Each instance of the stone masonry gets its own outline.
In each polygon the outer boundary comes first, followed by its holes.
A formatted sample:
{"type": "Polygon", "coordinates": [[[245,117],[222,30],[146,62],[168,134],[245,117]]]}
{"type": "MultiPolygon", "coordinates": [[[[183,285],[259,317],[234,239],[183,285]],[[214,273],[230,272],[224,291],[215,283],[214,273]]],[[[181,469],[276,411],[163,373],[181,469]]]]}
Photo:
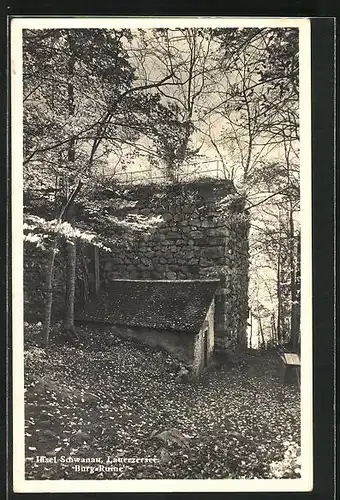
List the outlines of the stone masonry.
{"type": "Polygon", "coordinates": [[[246,346],[246,324],[248,313],[247,293],[248,289],[248,237],[249,225],[248,218],[244,211],[244,201],[238,196],[232,182],[212,179],[170,186],[144,185],[127,188],[124,192],[124,203],[119,204],[119,193],[112,193],[112,207],[108,198],[107,210],[114,215],[122,218],[128,214],[138,214],[147,217],[162,215],[162,222],[150,231],[140,234],[129,248],[113,245],[111,254],[101,251],[100,256],[100,276],[104,282],[119,278],[132,279],[192,279],[219,278],[221,283],[215,302],[215,347],[223,351],[232,345],[246,346]]]}

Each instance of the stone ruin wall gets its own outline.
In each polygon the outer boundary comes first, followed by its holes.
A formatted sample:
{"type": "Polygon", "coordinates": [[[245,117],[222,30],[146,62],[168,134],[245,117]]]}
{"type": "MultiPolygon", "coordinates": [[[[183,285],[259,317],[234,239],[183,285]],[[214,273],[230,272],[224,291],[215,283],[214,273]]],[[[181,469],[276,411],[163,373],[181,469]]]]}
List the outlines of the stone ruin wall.
{"type": "MultiPolygon", "coordinates": [[[[244,203],[236,194],[233,186],[230,182],[210,181],[205,183],[194,183],[181,185],[175,189],[153,192],[152,186],[141,186],[132,190],[128,196],[133,205],[126,208],[127,213],[139,214],[147,217],[161,215],[164,221],[148,233],[143,233],[137,238],[129,249],[113,246],[111,254],[101,251],[100,256],[100,271],[101,279],[104,283],[116,278],[135,279],[197,279],[220,278],[221,284],[216,300],[215,349],[224,350],[231,345],[237,344],[244,347],[246,343],[246,325],[248,313],[248,240],[249,222],[243,211],[244,203]],[[219,201],[228,199],[230,207],[223,217],[219,210],[219,201]]],[[[123,218],[125,209],[120,209],[115,215],[123,218]]]]}

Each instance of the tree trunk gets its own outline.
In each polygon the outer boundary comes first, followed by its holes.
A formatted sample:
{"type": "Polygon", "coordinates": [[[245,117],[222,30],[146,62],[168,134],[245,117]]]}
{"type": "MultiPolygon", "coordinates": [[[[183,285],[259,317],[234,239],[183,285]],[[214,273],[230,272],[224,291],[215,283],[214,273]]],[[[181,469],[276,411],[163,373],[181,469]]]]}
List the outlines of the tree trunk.
{"type": "Polygon", "coordinates": [[[295,232],[292,208],[290,208],[289,219],[289,252],[290,274],[290,282],[291,288],[290,293],[291,297],[291,324],[290,341],[294,350],[297,346],[298,340],[298,330],[296,310],[296,283],[295,260],[295,246],[294,242],[295,238],[295,232]]]}
{"type": "Polygon", "coordinates": [[[252,342],[253,326],[253,317],[251,309],[250,312],[250,329],[249,344],[249,348],[252,349],[252,342]]]}
{"type": "Polygon", "coordinates": [[[265,342],[263,330],[262,323],[260,315],[258,315],[259,326],[260,330],[261,338],[262,347],[264,348],[265,346],[265,342]]]}
{"type": "Polygon", "coordinates": [[[45,349],[48,349],[49,343],[49,336],[50,330],[52,309],[53,299],[53,289],[54,271],[55,257],[57,249],[57,238],[54,242],[52,247],[49,252],[49,258],[46,279],[46,299],[44,315],[43,330],[42,334],[43,336],[43,341],[45,349]]]}
{"type": "MultiPolygon", "coordinates": [[[[75,294],[76,272],[76,264],[77,260],[76,245],[76,241],[69,241],[66,245],[66,268],[65,299],[64,322],[64,332],[67,337],[71,339],[76,336],[74,321],[74,306],[75,294]]],[[[75,221],[73,200],[67,210],[67,217],[73,227],[75,221]]]]}
{"type": "Polygon", "coordinates": [[[64,325],[64,330],[68,336],[75,337],[74,314],[75,285],[76,279],[76,275],[75,271],[76,267],[76,242],[68,242],[66,249],[67,254],[66,265],[66,285],[65,302],[64,325]]]}
{"type": "Polygon", "coordinates": [[[95,294],[98,295],[100,287],[100,267],[99,252],[99,248],[96,246],[94,246],[94,265],[95,285],[95,294]]]}
{"type": "MultiPolygon", "coordinates": [[[[56,238],[49,252],[49,259],[47,269],[46,280],[45,284],[46,288],[46,300],[44,314],[43,333],[43,342],[46,349],[48,348],[49,342],[49,335],[51,322],[51,318],[53,299],[53,282],[54,278],[55,256],[57,251],[58,243],[58,238],[56,238]]],[[[81,188],[82,182],[79,180],[78,184],[62,208],[58,219],[61,223],[63,221],[68,208],[72,204],[74,200],[81,188]]],[[[75,281],[75,272],[74,274],[74,283],[75,281]]],[[[75,262],[74,264],[74,271],[75,269],[75,262]]],[[[74,303],[74,296],[73,301],[74,303]]]]}
{"type": "Polygon", "coordinates": [[[275,315],[273,312],[272,317],[272,337],[274,341],[277,341],[278,340],[276,328],[275,321],[275,315]]]}
{"type": "MultiPolygon", "coordinates": [[[[67,242],[66,255],[66,282],[65,301],[64,324],[64,330],[67,336],[71,338],[75,336],[74,313],[75,286],[76,278],[76,242],[67,242]]],[[[74,116],[75,111],[74,94],[74,88],[72,79],[74,75],[75,58],[74,53],[74,45],[72,37],[70,35],[69,40],[70,51],[71,53],[68,63],[68,75],[70,80],[68,84],[68,110],[69,116],[74,116]]],[[[73,226],[75,221],[74,207],[74,203],[72,199],[67,208],[66,217],[73,226]]],[[[68,155],[68,161],[72,163],[75,162],[75,140],[73,139],[69,142],[68,155]]]]}
{"type": "Polygon", "coordinates": [[[277,272],[277,298],[278,302],[277,307],[277,336],[279,344],[282,340],[281,323],[281,306],[282,308],[281,301],[281,286],[280,282],[281,272],[281,235],[280,235],[278,255],[277,272]]]}
{"type": "Polygon", "coordinates": [[[296,284],[297,282],[296,293],[297,305],[296,309],[297,321],[298,336],[299,344],[301,341],[301,325],[300,323],[301,319],[300,314],[301,316],[301,234],[299,230],[298,240],[297,251],[297,263],[296,284]]]}
{"type": "MultiPolygon", "coordinates": [[[[68,36],[68,40],[70,51],[70,55],[67,66],[68,74],[69,81],[67,87],[67,94],[68,112],[69,116],[74,116],[75,111],[74,87],[73,82],[74,72],[76,59],[75,54],[75,50],[74,41],[72,35],[68,36]]],[[[75,162],[75,140],[73,136],[69,142],[68,155],[68,162],[75,162]]]]}
{"type": "Polygon", "coordinates": [[[292,304],[291,319],[292,335],[291,340],[294,348],[297,348],[300,340],[300,299],[299,295],[300,289],[300,235],[298,235],[298,239],[296,251],[296,270],[294,274],[294,286],[292,290],[292,304]]]}
{"type": "Polygon", "coordinates": [[[85,246],[83,244],[81,247],[82,260],[83,264],[83,301],[85,305],[88,301],[89,295],[89,274],[87,262],[85,246]]]}

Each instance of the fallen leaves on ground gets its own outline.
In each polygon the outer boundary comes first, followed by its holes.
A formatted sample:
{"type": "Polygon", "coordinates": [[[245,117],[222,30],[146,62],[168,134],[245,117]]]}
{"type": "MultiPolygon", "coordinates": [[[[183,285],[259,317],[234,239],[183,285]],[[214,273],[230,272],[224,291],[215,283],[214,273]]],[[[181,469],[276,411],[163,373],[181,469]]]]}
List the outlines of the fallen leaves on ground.
{"type": "Polygon", "coordinates": [[[175,379],[179,364],[167,354],[120,338],[103,329],[82,328],[78,331],[83,344],[74,346],[52,344],[48,354],[29,345],[25,373],[25,393],[26,479],[116,479],[155,478],[174,479],[271,478],[270,464],[283,459],[286,441],[300,443],[300,399],[298,387],[282,386],[278,379],[278,359],[268,354],[245,356],[246,363],[232,369],[227,366],[219,366],[205,373],[200,379],[184,384],[175,379]],[[125,462],[123,471],[103,471],[95,468],[95,460],[103,464],[117,463],[124,458],[154,458],[148,463],[125,462]],[[89,465],[86,471],[76,471],[70,459],[89,465]],[[50,461],[39,462],[39,456],[47,457],[50,461]]]}

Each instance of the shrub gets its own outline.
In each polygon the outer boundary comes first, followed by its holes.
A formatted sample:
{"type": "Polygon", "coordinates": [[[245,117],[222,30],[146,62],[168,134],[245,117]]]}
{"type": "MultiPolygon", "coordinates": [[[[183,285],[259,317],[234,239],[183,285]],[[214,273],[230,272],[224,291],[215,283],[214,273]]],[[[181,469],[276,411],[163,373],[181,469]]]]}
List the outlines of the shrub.
{"type": "Polygon", "coordinates": [[[34,346],[24,351],[24,361],[26,373],[28,371],[33,374],[33,373],[37,373],[41,372],[41,369],[48,364],[48,358],[46,353],[44,349],[34,346]]]}

